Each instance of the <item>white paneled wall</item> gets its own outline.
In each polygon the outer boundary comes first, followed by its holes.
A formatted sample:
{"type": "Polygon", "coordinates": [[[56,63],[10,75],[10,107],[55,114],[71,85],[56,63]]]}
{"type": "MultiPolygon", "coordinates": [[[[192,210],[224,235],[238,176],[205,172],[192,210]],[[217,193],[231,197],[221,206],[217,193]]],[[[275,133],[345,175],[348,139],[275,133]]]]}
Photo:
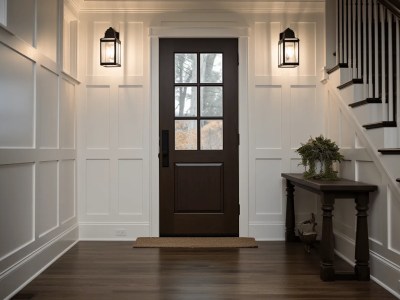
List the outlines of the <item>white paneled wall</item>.
{"type": "Polygon", "coordinates": [[[0,240],[8,242],[2,242],[0,248],[0,259],[4,259],[31,243],[35,240],[34,233],[34,182],[34,166],[31,162],[12,165],[4,165],[0,167],[0,196],[2,200],[2,205],[8,209],[1,209],[1,227],[0,240]],[[15,224],[15,220],[20,220],[19,224],[15,224]]]}
{"type": "Polygon", "coordinates": [[[14,292],[65,251],[77,241],[78,235],[76,205],[76,153],[75,130],[76,115],[75,92],[79,81],[64,73],[60,73],[61,67],[59,53],[62,30],[59,25],[63,9],[63,1],[46,0],[26,1],[10,1],[6,3],[7,10],[5,15],[7,30],[0,28],[0,187],[0,299],[5,298],[14,292]]]}
{"type": "MultiPolygon", "coordinates": [[[[298,166],[300,161],[295,151],[299,146],[310,138],[325,133],[324,114],[324,93],[316,73],[323,67],[323,58],[317,50],[319,40],[323,39],[323,31],[317,30],[322,24],[322,20],[316,15],[307,15],[301,19],[297,16],[272,15],[265,17],[258,16],[254,24],[254,56],[248,57],[254,63],[254,85],[251,90],[255,97],[250,97],[250,133],[250,172],[249,179],[250,183],[249,200],[249,234],[259,239],[272,240],[276,239],[281,240],[284,236],[284,230],[286,199],[285,183],[279,175],[283,172],[300,172],[304,170],[298,166]],[[280,33],[288,26],[292,28],[301,41],[300,58],[300,67],[292,69],[281,69],[277,67],[277,45],[280,33]],[[283,23],[283,18],[289,21],[283,23]]],[[[299,190],[296,194],[296,201],[295,210],[298,223],[310,217],[311,212],[317,213],[317,197],[307,192],[299,190]]]]}
{"type": "Polygon", "coordinates": [[[18,52],[0,43],[0,54],[2,58],[2,66],[0,70],[0,86],[3,93],[0,102],[1,107],[0,130],[0,148],[30,148],[34,147],[34,112],[35,108],[34,97],[34,62],[29,59],[18,52]]]}
{"type": "MultiPolygon", "coordinates": [[[[311,136],[326,134],[338,142],[346,157],[340,168],[341,176],[380,185],[378,191],[372,195],[370,214],[371,265],[374,276],[394,290],[398,285],[400,258],[400,239],[398,234],[400,206],[396,191],[392,191],[387,178],[378,165],[369,155],[362,137],[334,94],[320,83],[319,74],[324,65],[324,14],[319,3],[301,3],[299,11],[289,11],[276,3],[259,1],[253,14],[247,5],[234,1],[224,12],[222,3],[211,13],[205,13],[202,2],[191,1],[191,11],[182,14],[180,4],[144,1],[139,8],[128,1],[122,1],[117,8],[113,1],[0,0],[0,24],[0,49],[0,218],[0,298],[5,298],[78,240],[78,218],[80,238],[99,240],[128,239],[158,233],[158,203],[158,160],[155,153],[158,148],[158,108],[157,104],[158,78],[157,37],[226,36],[239,38],[240,77],[240,203],[247,206],[241,208],[241,233],[262,240],[282,240],[284,236],[285,206],[285,181],[281,179],[281,172],[303,172],[296,149],[311,136]],[[277,46],[279,35],[286,27],[291,27],[300,39],[300,67],[292,69],[277,68],[277,46]],[[122,68],[104,68],[99,65],[99,40],[110,25],[119,32],[122,43],[122,68]],[[77,2],[83,5],[78,19],[77,2]],[[79,85],[78,76],[84,83],[79,85]]],[[[338,253],[350,261],[354,255],[355,221],[353,201],[339,200],[335,206],[335,234],[338,253]]],[[[306,191],[296,190],[295,213],[298,222],[308,218],[311,212],[320,214],[318,197],[306,191]]]]}
{"type": "MultiPolygon", "coordinates": [[[[390,178],[380,162],[375,158],[373,152],[369,152],[367,140],[356,118],[352,115],[344,101],[340,99],[337,93],[335,83],[333,90],[330,82],[326,91],[328,103],[327,120],[329,137],[337,142],[345,157],[345,161],[340,164],[340,174],[344,178],[370,183],[378,186],[378,190],[370,195],[369,209],[368,214],[371,276],[376,281],[398,296],[398,280],[400,276],[400,259],[398,227],[399,228],[400,199],[397,192],[391,186],[390,178]]],[[[354,265],[354,253],[356,222],[356,213],[353,199],[338,199],[335,204],[334,217],[335,248],[337,253],[350,263],[354,265]]]]}
{"type": "Polygon", "coordinates": [[[42,149],[56,149],[58,146],[58,121],[59,101],[55,101],[58,97],[59,84],[58,79],[58,75],[41,66],[37,70],[37,75],[36,79],[37,85],[37,97],[36,101],[37,119],[37,135],[38,147],[42,149]]]}
{"type": "Polygon", "coordinates": [[[47,161],[45,162],[41,162],[37,165],[36,176],[36,209],[37,220],[36,229],[39,238],[57,227],[59,223],[59,217],[58,213],[59,207],[59,202],[54,200],[58,198],[58,185],[59,163],[58,161],[47,161]]]}
{"type": "Polygon", "coordinates": [[[150,184],[149,139],[150,125],[149,84],[145,74],[149,74],[148,66],[149,50],[148,39],[145,34],[143,22],[129,18],[124,21],[118,17],[113,18],[113,23],[109,20],[98,20],[92,15],[82,17],[81,30],[87,35],[81,39],[87,53],[87,58],[83,64],[82,73],[86,74],[86,83],[79,106],[79,163],[80,180],[79,185],[79,205],[80,235],[82,239],[132,239],[138,236],[148,236],[150,232],[149,210],[150,206],[150,184]],[[118,68],[106,68],[99,65],[99,40],[110,26],[119,31],[122,45],[122,66],[118,68]]]}
{"type": "MultiPolygon", "coordinates": [[[[241,152],[250,150],[250,157],[241,158],[242,173],[241,202],[248,206],[241,211],[249,211],[249,216],[241,219],[247,223],[240,225],[241,231],[259,239],[280,240],[284,239],[285,197],[284,182],[281,178],[281,172],[300,171],[298,156],[294,150],[310,137],[324,133],[324,94],[317,75],[323,66],[323,53],[316,49],[323,47],[322,12],[299,15],[281,12],[252,15],[219,12],[212,14],[193,12],[189,14],[169,13],[159,14],[155,12],[141,15],[134,9],[128,13],[110,12],[109,16],[88,10],[81,14],[80,26],[82,35],[82,73],[86,74],[85,88],[79,101],[78,137],[79,143],[79,212],[81,239],[132,239],[141,235],[150,235],[158,232],[157,206],[150,197],[158,198],[157,184],[159,172],[150,172],[150,166],[158,166],[158,159],[150,155],[150,149],[157,148],[149,141],[158,141],[158,136],[149,137],[151,131],[156,134],[158,121],[158,101],[150,103],[150,93],[157,93],[157,82],[148,80],[151,68],[158,71],[149,61],[150,40],[148,33],[160,36],[205,36],[210,35],[235,36],[235,32],[250,32],[250,43],[241,48],[243,60],[248,61],[247,77],[242,75],[239,90],[249,92],[239,98],[240,105],[247,113],[240,121],[250,120],[250,125],[241,123],[241,141],[250,141],[241,145],[241,152]],[[277,67],[277,45],[280,32],[290,25],[301,39],[300,68],[283,70],[277,67]],[[122,68],[104,68],[99,65],[99,40],[110,25],[119,32],[122,45],[122,68]],[[249,31],[241,29],[237,26],[248,26],[249,31]],[[249,171],[249,177],[242,175],[249,171]]],[[[317,200],[315,196],[300,193],[297,210],[299,222],[317,210],[317,200]]],[[[158,57],[151,57],[157,65],[158,57]]],[[[158,74],[151,74],[152,78],[158,78],[158,74]]]]}

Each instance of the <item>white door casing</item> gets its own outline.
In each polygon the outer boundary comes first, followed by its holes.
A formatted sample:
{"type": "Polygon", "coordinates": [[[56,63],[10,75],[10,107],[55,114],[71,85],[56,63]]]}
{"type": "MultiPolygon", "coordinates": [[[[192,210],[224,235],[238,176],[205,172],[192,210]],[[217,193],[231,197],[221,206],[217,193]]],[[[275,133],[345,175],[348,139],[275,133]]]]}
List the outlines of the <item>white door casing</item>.
{"type": "Polygon", "coordinates": [[[248,214],[249,200],[249,184],[248,180],[249,164],[249,152],[248,111],[248,42],[249,30],[245,27],[221,27],[220,23],[218,27],[207,26],[205,28],[203,23],[195,27],[191,22],[191,26],[173,27],[150,27],[149,32],[150,32],[151,68],[150,77],[151,103],[151,144],[150,163],[151,167],[150,178],[150,232],[151,236],[159,236],[159,160],[158,156],[159,152],[159,91],[159,38],[169,37],[180,38],[226,38],[230,37],[238,38],[239,44],[239,131],[240,136],[239,157],[239,202],[241,208],[239,222],[239,236],[249,236],[249,218],[248,214]]]}

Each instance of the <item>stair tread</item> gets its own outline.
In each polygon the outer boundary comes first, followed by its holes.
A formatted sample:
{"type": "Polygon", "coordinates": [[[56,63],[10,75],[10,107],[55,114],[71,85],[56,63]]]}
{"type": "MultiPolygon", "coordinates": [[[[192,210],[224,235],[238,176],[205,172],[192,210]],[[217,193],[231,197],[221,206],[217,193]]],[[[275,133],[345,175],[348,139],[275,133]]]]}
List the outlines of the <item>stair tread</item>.
{"type": "Polygon", "coordinates": [[[398,153],[400,156],[400,148],[384,148],[382,149],[378,149],[378,153],[379,152],[383,154],[397,155],[398,153]]]}
{"type": "Polygon", "coordinates": [[[338,64],[332,68],[327,70],[327,74],[330,74],[337,70],[341,68],[348,68],[348,64],[346,63],[340,63],[338,64]]]}
{"type": "Polygon", "coordinates": [[[363,79],[359,78],[355,78],[337,87],[339,89],[343,89],[347,87],[351,86],[355,84],[361,84],[363,83],[363,79]]]}
{"type": "Polygon", "coordinates": [[[397,127],[397,123],[394,121],[383,121],[379,122],[363,125],[364,128],[369,129],[381,128],[390,127],[397,127]]]}
{"type": "Polygon", "coordinates": [[[356,107],[364,105],[371,103],[382,103],[381,99],[379,98],[366,98],[366,99],[349,104],[349,106],[353,108],[356,107]]]}

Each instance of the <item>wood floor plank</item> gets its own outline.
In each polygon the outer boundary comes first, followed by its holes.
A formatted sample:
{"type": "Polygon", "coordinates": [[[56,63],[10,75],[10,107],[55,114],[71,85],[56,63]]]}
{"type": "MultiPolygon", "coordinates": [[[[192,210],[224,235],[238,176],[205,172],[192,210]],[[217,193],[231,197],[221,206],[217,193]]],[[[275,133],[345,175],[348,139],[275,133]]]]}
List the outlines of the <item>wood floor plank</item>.
{"type": "MultiPolygon", "coordinates": [[[[12,299],[94,299],[98,300],[107,299],[170,299],[175,300],[200,299],[316,299],[320,300],[331,299],[396,299],[394,296],[373,282],[342,281],[324,282],[319,279],[319,259],[316,253],[307,254],[301,244],[286,244],[282,242],[258,242],[259,248],[225,249],[148,249],[132,248],[131,242],[80,242],[16,295],[12,299]]],[[[338,261],[338,266],[345,269],[350,267],[342,261],[338,261]]]]}

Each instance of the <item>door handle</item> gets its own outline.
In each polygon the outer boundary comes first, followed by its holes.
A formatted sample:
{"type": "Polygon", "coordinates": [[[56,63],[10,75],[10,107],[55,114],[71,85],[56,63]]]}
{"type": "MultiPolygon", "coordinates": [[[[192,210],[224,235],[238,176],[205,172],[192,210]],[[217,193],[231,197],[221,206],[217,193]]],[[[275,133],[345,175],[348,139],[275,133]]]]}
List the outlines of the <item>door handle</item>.
{"type": "Polygon", "coordinates": [[[162,163],[162,167],[169,167],[169,131],[167,130],[162,130],[161,139],[161,145],[162,163]]]}

